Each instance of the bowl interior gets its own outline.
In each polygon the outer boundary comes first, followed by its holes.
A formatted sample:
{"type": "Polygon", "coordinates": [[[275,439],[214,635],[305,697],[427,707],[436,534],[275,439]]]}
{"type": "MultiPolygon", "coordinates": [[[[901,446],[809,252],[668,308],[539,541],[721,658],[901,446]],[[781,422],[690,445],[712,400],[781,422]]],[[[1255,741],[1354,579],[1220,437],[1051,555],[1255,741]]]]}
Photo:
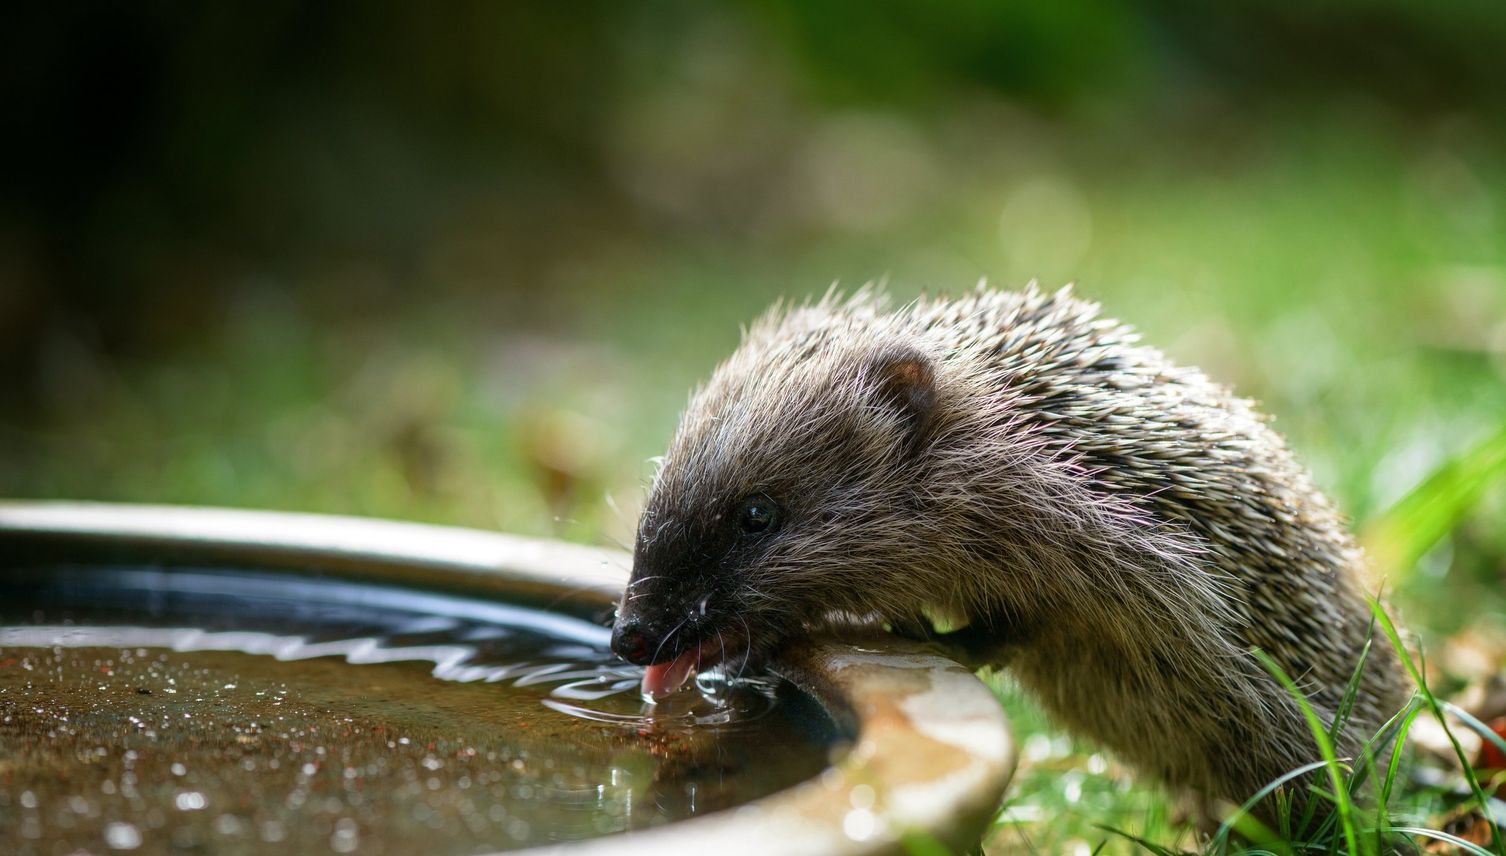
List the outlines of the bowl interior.
{"type": "Polygon", "coordinates": [[[222,561],[169,562],[71,557],[54,544],[48,556],[12,560],[3,570],[7,592],[0,613],[0,852],[107,849],[472,853],[575,840],[658,825],[742,804],[818,775],[844,736],[813,699],[783,681],[707,678],[697,692],[653,708],[635,691],[640,673],[609,654],[606,628],[584,618],[449,587],[424,588],[222,561]]]}

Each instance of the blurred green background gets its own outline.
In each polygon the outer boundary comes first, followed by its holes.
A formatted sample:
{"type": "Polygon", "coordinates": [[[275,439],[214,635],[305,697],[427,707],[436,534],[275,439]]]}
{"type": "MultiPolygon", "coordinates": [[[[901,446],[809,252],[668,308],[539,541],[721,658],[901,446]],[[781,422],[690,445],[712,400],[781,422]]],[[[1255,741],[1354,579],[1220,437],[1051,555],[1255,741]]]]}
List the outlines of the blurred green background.
{"type": "MultiPolygon", "coordinates": [[[[34,4],[2,13],[0,92],[6,172],[0,206],[0,494],[225,505],[381,515],[627,544],[651,457],[661,451],[690,387],[736,344],[739,328],[771,301],[882,279],[896,296],[965,290],[982,276],[1002,285],[1073,283],[1171,353],[1258,399],[1347,512],[1362,525],[1506,420],[1506,4],[1483,0],[1422,4],[1391,0],[1168,2],[603,2],[485,3],[34,4]]],[[[1506,491],[1494,487],[1402,585],[1399,600],[1432,632],[1493,621],[1506,560],[1506,491]]]]}

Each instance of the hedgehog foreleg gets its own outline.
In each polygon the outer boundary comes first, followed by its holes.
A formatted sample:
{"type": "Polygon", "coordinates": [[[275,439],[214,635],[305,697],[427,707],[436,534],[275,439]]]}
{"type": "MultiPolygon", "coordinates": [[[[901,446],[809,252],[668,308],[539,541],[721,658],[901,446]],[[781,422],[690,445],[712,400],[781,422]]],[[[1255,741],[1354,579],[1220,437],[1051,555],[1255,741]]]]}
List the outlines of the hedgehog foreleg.
{"type": "Polygon", "coordinates": [[[990,628],[979,624],[971,624],[955,631],[934,636],[931,641],[945,648],[949,656],[973,671],[985,668],[1001,669],[1007,666],[1017,650],[1016,645],[990,628]]]}

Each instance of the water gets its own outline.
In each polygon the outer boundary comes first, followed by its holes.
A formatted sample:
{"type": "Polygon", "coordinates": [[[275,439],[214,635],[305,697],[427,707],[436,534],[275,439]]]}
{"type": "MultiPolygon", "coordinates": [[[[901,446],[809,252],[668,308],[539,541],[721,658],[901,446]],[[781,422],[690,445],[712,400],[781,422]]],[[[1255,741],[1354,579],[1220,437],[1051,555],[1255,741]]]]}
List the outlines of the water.
{"type": "Polygon", "coordinates": [[[644,828],[729,807],[810,778],[826,766],[837,736],[829,720],[805,697],[772,681],[703,679],[700,690],[651,707],[636,694],[640,670],[621,664],[606,650],[606,630],[583,621],[490,601],[312,578],[207,569],[48,567],[8,571],[0,613],[0,852],[11,854],[210,851],[218,853],[480,853],[644,828]]]}

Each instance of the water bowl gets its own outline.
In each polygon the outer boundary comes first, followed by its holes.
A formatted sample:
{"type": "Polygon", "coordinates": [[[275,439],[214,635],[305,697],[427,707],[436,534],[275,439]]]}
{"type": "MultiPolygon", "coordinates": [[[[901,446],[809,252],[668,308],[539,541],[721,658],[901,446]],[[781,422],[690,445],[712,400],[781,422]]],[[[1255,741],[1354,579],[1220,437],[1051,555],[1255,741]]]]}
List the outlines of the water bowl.
{"type": "Polygon", "coordinates": [[[0,502],[0,852],[17,854],[235,852],[480,854],[498,852],[867,854],[905,851],[920,841],[962,851],[977,841],[1013,770],[1014,754],[1003,715],[988,690],[965,670],[919,645],[886,636],[805,642],[778,655],[767,675],[702,674],[693,691],[651,706],[636,691],[642,670],[620,663],[607,649],[607,624],[626,577],[628,557],[620,553],[469,530],[349,518],[194,508],[0,502]]]}

